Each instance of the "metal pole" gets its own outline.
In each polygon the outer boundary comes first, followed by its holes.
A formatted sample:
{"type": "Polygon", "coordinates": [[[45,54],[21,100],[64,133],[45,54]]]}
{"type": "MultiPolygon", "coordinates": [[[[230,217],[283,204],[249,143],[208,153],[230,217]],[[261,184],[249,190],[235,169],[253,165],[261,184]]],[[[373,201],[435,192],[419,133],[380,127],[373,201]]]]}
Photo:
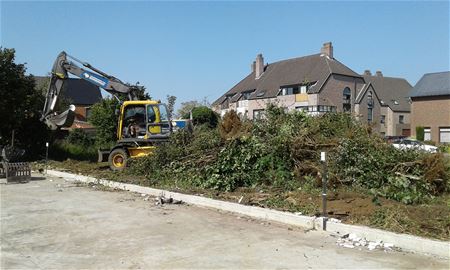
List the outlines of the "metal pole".
{"type": "Polygon", "coordinates": [[[321,161],[323,165],[322,180],[322,198],[323,214],[322,212],[323,218],[323,228],[324,232],[326,230],[327,214],[327,169],[326,158],[326,154],[325,152],[321,152],[321,161]]]}
{"type": "Polygon", "coordinates": [[[47,168],[48,154],[49,144],[50,143],[46,142],[46,150],[45,165],[45,174],[47,174],[47,168]]]}
{"type": "Polygon", "coordinates": [[[14,148],[15,132],[14,128],[12,131],[11,146],[11,148],[14,148]]]}

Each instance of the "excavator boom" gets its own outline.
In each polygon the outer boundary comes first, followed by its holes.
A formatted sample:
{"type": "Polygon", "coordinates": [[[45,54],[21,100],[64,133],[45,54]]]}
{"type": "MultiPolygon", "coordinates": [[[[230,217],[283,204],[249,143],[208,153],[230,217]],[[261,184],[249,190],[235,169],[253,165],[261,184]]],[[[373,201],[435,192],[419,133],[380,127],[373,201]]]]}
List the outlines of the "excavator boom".
{"type": "Polygon", "coordinates": [[[55,107],[66,79],[68,79],[68,74],[71,74],[89,82],[97,86],[114,95],[119,94],[127,94],[130,100],[136,100],[137,98],[131,88],[120,80],[101,71],[95,68],[89,64],[81,61],[71,56],[64,52],[61,52],[56,59],[53,65],[50,82],[46,95],[46,99],[41,117],[41,121],[43,121],[53,130],[63,127],[70,127],[75,119],[75,105],[70,105],[68,109],[60,114],[56,112],[55,107]],[[76,62],[80,63],[84,68],[80,67],[73,62],[68,60],[69,58],[76,62]]]}

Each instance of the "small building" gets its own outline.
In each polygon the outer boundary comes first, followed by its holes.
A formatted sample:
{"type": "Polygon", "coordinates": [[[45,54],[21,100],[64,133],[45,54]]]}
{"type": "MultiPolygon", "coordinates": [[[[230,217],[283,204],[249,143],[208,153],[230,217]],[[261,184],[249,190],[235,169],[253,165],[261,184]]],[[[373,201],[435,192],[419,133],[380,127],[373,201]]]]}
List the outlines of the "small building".
{"type": "MultiPolygon", "coordinates": [[[[92,131],[93,127],[88,121],[90,114],[91,107],[96,103],[100,102],[102,99],[100,88],[84,80],[75,78],[68,78],[64,83],[62,91],[63,98],[66,99],[68,103],[75,105],[75,120],[73,125],[68,129],[79,128],[83,129],[86,131],[92,131]]],[[[49,77],[40,77],[36,76],[36,87],[41,90],[47,90],[50,79],[49,77]]]]}
{"type": "MultiPolygon", "coordinates": [[[[367,87],[372,87],[380,100],[380,133],[384,136],[411,136],[410,119],[410,114],[411,108],[409,94],[412,89],[412,87],[406,79],[401,78],[389,77],[383,76],[382,71],[377,71],[373,77],[369,70],[366,70],[363,75],[367,87]]],[[[359,101],[357,97],[357,102],[359,101]]]]}
{"type": "Polygon", "coordinates": [[[420,126],[424,127],[425,135],[425,140],[430,140],[439,143],[450,143],[450,71],[445,72],[429,73],[424,75],[417,83],[412,90],[410,94],[411,102],[411,127],[413,136],[416,136],[416,127],[420,126]]]}

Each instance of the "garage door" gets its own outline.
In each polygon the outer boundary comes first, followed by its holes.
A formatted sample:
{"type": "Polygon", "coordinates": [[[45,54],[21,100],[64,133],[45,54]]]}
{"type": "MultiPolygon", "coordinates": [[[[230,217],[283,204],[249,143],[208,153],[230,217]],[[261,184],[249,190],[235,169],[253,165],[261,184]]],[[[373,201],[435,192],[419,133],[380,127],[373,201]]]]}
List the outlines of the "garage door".
{"type": "Polygon", "coordinates": [[[442,128],[439,128],[440,139],[440,143],[450,143],[450,127],[446,127],[442,128]]]}

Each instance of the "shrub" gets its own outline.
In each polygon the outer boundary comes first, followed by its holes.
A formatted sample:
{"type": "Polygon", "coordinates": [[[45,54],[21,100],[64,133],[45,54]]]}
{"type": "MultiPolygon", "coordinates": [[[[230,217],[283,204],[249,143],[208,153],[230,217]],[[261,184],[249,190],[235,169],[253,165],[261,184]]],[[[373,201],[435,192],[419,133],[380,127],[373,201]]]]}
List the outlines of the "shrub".
{"type": "Polygon", "coordinates": [[[423,202],[435,195],[441,194],[447,190],[448,182],[448,173],[449,167],[445,163],[443,156],[428,154],[413,150],[399,150],[372,136],[358,137],[350,139],[344,138],[338,147],[333,159],[333,172],[337,174],[344,183],[353,184],[369,189],[373,194],[384,197],[400,201],[406,204],[417,203],[423,202]]]}
{"type": "Polygon", "coordinates": [[[218,117],[216,113],[211,109],[205,106],[199,106],[201,107],[196,107],[192,109],[192,113],[193,123],[195,125],[201,125],[205,124],[209,126],[210,128],[214,128],[217,126],[218,122],[218,117]]]}
{"type": "Polygon", "coordinates": [[[416,129],[416,139],[419,141],[424,141],[424,127],[420,126],[417,126],[416,129]]]}
{"type": "Polygon", "coordinates": [[[118,117],[115,113],[116,108],[118,108],[119,104],[117,100],[113,98],[104,98],[101,102],[94,104],[91,111],[92,111],[89,121],[91,123],[96,127],[96,143],[99,148],[108,148],[115,142],[117,138],[116,134],[117,130],[118,117]]]}
{"type": "Polygon", "coordinates": [[[236,138],[248,133],[251,127],[248,122],[243,122],[238,115],[235,110],[233,110],[226,112],[222,119],[219,125],[219,130],[220,134],[223,139],[229,139],[236,138]]]}
{"type": "Polygon", "coordinates": [[[56,160],[64,160],[69,159],[91,161],[97,161],[97,149],[92,146],[84,146],[82,145],[69,143],[68,141],[57,141],[50,146],[49,153],[50,157],[56,160]]]}
{"type": "Polygon", "coordinates": [[[93,146],[95,142],[94,138],[90,136],[82,129],[74,129],[70,131],[68,137],[67,135],[66,141],[71,144],[78,145],[79,145],[86,148],[90,146],[93,146]]]}
{"type": "Polygon", "coordinates": [[[296,189],[301,186],[310,191],[320,180],[317,174],[320,170],[319,153],[324,150],[328,152],[329,176],[330,184],[360,187],[375,195],[400,201],[407,204],[419,203],[449,190],[449,166],[443,155],[431,155],[413,150],[405,151],[399,150],[383,141],[379,136],[372,134],[370,129],[347,114],[327,114],[317,117],[312,117],[298,111],[290,112],[270,104],[266,110],[266,118],[257,120],[252,124],[241,121],[235,112],[230,112],[225,115],[218,128],[211,128],[207,125],[196,125],[192,134],[182,131],[174,134],[168,143],[156,149],[154,154],[137,161],[131,166],[148,177],[151,181],[165,183],[172,181],[177,186],[198,187],[226,191],[232,191],[240,187],[270,186],[285,191],[296,189]]]}

